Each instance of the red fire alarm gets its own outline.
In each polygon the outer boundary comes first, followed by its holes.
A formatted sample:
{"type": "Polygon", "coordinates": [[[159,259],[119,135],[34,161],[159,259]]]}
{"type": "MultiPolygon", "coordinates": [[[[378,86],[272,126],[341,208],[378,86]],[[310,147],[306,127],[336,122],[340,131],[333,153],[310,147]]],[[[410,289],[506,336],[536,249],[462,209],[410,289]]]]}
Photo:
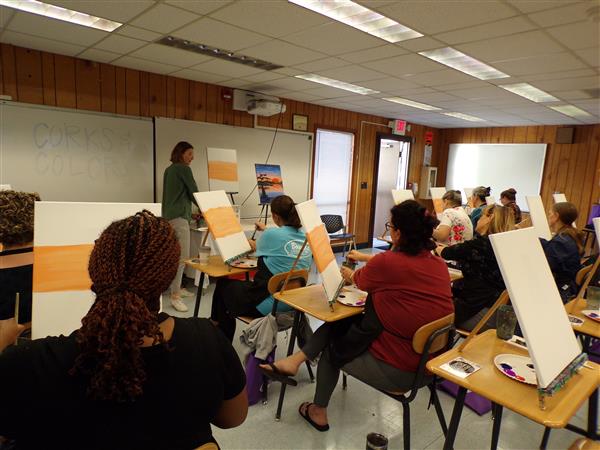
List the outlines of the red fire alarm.
{"type": "Polygon", "coordinates": [[[222,100],[227,101],[231,101],[233,97],[233,93],[232,89],[228,88],[224,88],[221,90],[221,94],[222,100]]]}

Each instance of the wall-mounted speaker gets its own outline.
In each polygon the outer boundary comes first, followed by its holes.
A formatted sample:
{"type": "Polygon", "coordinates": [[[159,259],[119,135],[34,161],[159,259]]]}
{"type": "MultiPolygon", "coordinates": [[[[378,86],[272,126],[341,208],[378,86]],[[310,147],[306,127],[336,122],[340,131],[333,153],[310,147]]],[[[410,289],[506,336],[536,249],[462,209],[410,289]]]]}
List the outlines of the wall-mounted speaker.
{"type": "Polygon", "coordinates": [[[557,129],[555,142],[558,144],[573,144],[574,140],[574,127],[561,127],[557,129]]]}

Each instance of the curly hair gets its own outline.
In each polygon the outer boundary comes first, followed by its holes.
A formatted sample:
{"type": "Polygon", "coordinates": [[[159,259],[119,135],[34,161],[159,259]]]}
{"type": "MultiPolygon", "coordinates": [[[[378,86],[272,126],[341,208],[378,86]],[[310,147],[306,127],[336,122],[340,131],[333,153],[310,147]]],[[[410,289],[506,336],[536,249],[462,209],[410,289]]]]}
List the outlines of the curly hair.
{"type": "Polygon", "coordinates": [[[82,320],[82,326],[77,335],[80,352],[70,373],[74,375],[82,375],[89,379],[87,394],[91,399],[124,402],[130,401],[142,395],[146,375],[140,347],[143,337],[153,338],[153,343],[166,345],[158,323],[158,313],[161,293],[166,290],[176,273],[180,255],[180,247],[173,229],[167,220],[157,217],[145,210],[130,217],[114,222],[105,229],[97,240],[90,257],[88,269],[96,299],[89,312],[82,320]]]}
{"type": "Polygon", "coordinates": [[[32,193],[20,192],[12,190],[4,190],[0,192],[0,243],[7,245],[20,245],[28,243],[33,240],[34,221],[34,205],[35,201],[40,201],[40,196],[36,193],[32,193]]]}
{"type": "Polygon", "coordinates": [[[436,246],[432,238],[433,232],[439,221],[424,207],[414,200],[407,200],[391,208],[391,223],[394,228],[401,232],[400,242],[396,250],[412,255],[416,255],[425,250],[433,250],[436,246]]]}

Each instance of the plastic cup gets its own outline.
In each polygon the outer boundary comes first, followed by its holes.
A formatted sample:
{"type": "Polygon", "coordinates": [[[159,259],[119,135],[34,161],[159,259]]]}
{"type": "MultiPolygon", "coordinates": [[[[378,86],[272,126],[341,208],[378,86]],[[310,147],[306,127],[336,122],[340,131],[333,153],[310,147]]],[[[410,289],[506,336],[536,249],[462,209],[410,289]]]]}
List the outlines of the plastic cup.
{"type": "Polygon", "coordinates": [[[597,310],[600,309],[600,287],[592,286],[588,286],[586,292],[586,299],[587,309],[597,310]]]}
{"type": "Polygon", "coordinates": [[[366,446],[366,450],[387,450],[388,446],[388,438],[383,435],[376,433],[370,433],[367,435],[366,446]]]}
{"type": "Polygon", "coordinates": [[[496,333],[498,338],[505,340],[509,340],[514,334],[517,322],[517,318],[515,313],[513,307],[509,305],[503,305],[498,308],[497,312],[496,323],[496,333]]]}
{"type": "Polygon", "coordinates": [[[201,246],[199,249],[198,260],[199,258],[199,263],[203,265],[208,264],[211,251],[211,247],[207,246],[201,246]]]}

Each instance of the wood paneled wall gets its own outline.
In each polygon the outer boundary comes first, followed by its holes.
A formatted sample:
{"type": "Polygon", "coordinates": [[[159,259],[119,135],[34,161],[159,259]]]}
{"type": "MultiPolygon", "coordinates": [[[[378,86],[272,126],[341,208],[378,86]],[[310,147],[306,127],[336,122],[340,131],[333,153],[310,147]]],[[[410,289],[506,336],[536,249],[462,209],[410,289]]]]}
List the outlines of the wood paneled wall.
{"type": "MultiPolygon", "coordinates": [[[[567,199],[577,205],[580,215],[577,224],[580,228],[585,225],[589,214],[591,204],[600,202],[600,124],[575,126],[574,144],[556,144],[556,131],[559,126],[535,126],[484,128],[441,129],[441,146],[438,156],[439,173],[445,176],[446,172],[449,146],[453,143],[548,143],[543,175],[541,196],[547,209],[553,202],[552,195],[555,191],[565,193],[567,199]]],[[[492,193],[498,198],[500,193],[492,193]]]]}
{"type": "MultiPolygon", "coordinates": [[[[145,117],[159,116],[253,128],[253,116],[243,112],[233,110],[231,100],[225,100],[222,94],[230,89],[215,85],[141,71],[13,46],[0,43],[0,94],[11,96],[14,101],[145,117]]],[[[258,126],[292,129],[292,114],[307,114],[309,131],[314,132],[319,128],[352,132],[355,136],[355,144],[349,226],[350,230],[356,233],[358,242],[367,243],[369,235],[373,173],[375,169],[376,131],[389,132],[388,118],[331,108],[282,98],[288,109],[282,116],[259,117],[258,126]],[[367,182],[367,189],[359,189],[360,182],[367,182]]],[[[412,153],[410,167],[410,180],[419,182],[421,164],[423,157],[423,143],[425,127],[415,125],[410,133],[416,140],[412,153]]]]}

